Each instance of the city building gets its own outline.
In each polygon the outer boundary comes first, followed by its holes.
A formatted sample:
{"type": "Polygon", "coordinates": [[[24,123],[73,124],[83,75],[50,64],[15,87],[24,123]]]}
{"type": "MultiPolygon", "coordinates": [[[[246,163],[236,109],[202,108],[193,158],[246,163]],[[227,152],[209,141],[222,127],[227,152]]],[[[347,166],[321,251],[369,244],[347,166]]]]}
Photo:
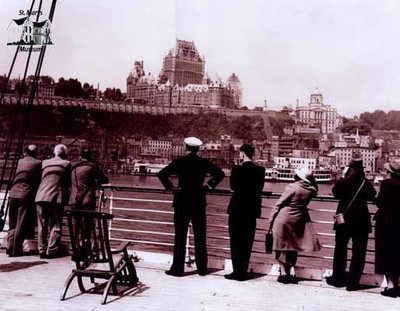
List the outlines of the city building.
{"type": "Polygon", "coordinates": [[[305,106],[301,106],[297,102],[296,109],[296,119],[297,123],[304,124],[310,127],[315,128],[319,128],[321,131],[321,133],[333,133],[340,126],[342,122],[342,118],[338,115],[337,110],[329,105],[324,104],[323,100],[323,96],[317,87],[310,97],[310,102],[305,106]]]}
{"type": "Polygon", "coordinates": [[[150,73],[145,73],[143,61],[135,61],[133,69],[127,78],[127,93],[126,100],[131,103],[148,106],[167,107],[207,107],[236,109],[242,105],[242,89],[240,81],[236,74],[232,74],[225,83],[217,76],[213,79],[204,73],[205,63],[204,59],[200,56],[194,43],[189,41],[177,40],[175,48],[170,51],[164,59],[162,70],[157,78],[150,73]]]}
{"type": "Polygon", "coordinates": [[[200,55],[193,41],[177,40],[175,47],[168,52],[163,61],[163,67],[160,76],[160,80],[168,80],[172,86],[178,85],[179,86],[185,86],[189,84],[202,84],[205,67],[205,61],[200,55]]]}
{"type": "Polygon", "coordinates": [[[281,136],[283,137],[276,136],[272,136],[271,143],[271,153],[272,157],[291,157],[293,153],[295,138],[294,136],[281,136]]]}
{"type": "Polygon", "coordinates": [[[368,172],[376,172],[376,162],[378,157],[379,159],[382,155],[380,149],[365,147],[359,147],[335,147],[336,166],[339,168],[343,168],[348,166],[354,154],[358,154],[362,158],[365,171],[368,172]]]}
{"type": "Polygon", "coordinates": [[[306,167],[312,170],[316,168],[317,161],[314,157],[314,159],[308,158],[285,157],[274,157],[274,165],[279,168],[291,168],[296,169],[300,167],[306,167]]]}
{"type": "Polygon", "coordinates": [[[318,159],[319,155],[319,149],[307,148],[303,149],[293,149],[293,150],[292,154],[294,158],[305,158],[318,159]]]}

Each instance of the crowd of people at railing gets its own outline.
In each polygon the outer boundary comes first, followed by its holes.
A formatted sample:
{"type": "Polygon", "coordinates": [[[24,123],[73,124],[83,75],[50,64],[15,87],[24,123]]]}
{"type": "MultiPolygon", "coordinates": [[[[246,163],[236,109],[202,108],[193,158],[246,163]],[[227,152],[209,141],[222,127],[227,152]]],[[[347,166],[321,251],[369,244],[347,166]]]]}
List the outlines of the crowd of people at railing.
{"type": "MultiPolygon", "coordinates": [[[[382,181],[378,195],[372,184],[365,178],[362,158],[353,157],[340,180],[335,183],[332,190],[334,197],[339,200],[334,221],[335,245],[332,276],[327,278],[327,284],[337,287],[345,287],[349,291],[361,289],[360,281],[364,268],[369,234],[372,232],[371,219],[367,204],[368,200],[376,203],[378,210],[375,216],[375,272],[386,276],[387,286],[380,294],[390,297],[400,296],[399,280],[400,272],[400,206],[398,196],[400,192],[400,159],[394,158],[385,165],[389,177],[382,181]],[[347,251],[350,240],[352,253],[348,276],[346,274],[347,251]]],[[[23,256],[23,241],[34,237],[34,215],[37,214],[38,236],[38,249],[40,258],[54,258],[64,254],[61,248],[61,227],[64,207],[68,205],[72,208],[96,210],[96,187],[109,181],[94,161],[91,150],[84,149],[78,162],[72,163],[66,159],[67,147],[61,144],[54,147],[54,157],[42,162],[36,158],[38,153],[37,146],[29,145],[25,150],[25,155],[19,162],[9,195],[9,224],[6,253],[10,256],[23,256]]],[[[195,258],[198,274],[204,276],[209,273],[206,237],[206,189],[214,189],[226,175],[221,169],[197,154],[202,143],[198,138],[188,137],[184,141],[188,153],[184,156],[176,159],[160,171],[158,177],[165,188],[173,192],[174,223],[175,233],[172,265],[166,274],[177,277],[184,276],[185,254],[189,223],[192,223],[195,246],[195,258]],[[173,181],[172,176],[178,177],[173,181]]],[[[297,168],[294,183],[288,184],[272,210],[269,219],[269,227],[273,237],[272,249],[280,266],[278,282],[286,284],[297,284],[296,267],[298,252],[318,252],[321,247],[307,208],[310,201],[318,192],[318,186],[311,171],[306,168],[297,168]]],[[[243,281],[249,278],[248,270],[256,229],[257,218],[261,216],[262,194],[266,169],[252,162],[255,149],[251,144],[243,144],[240,148],[240,165],[233,167],[230,176],[230,186],[232,193],[227,211],[229,215],[228,224],[233,272],[225,275],[225,279],[243,281]]]]}
{"type": "Polygon", "coordinates": [[[103,174],[100,168],[93,160],[93,152],[89,149],[82,149],[79,161],[72,163],[66,159],[67,155],[67,148],[64,144],[55,145],[53,158],[42,161],[37,159],[38,151],[36,145],[28,145],[25,150],[24,157],[19,160],[9,195],[9,228],[7,236],[7,248],[6,253],[10,256],[19,256],[23,254],[23,240],[33,239],[35,222],[34,218],[36,214],[38,231],[37,246],[40,258],[55,258],[65,254],[61,242],[62,219],[64,207],[68,205],[77,208],[94,210],[96,206],[96,190],[99,185],[108,182],[108,178],[103,174]]]}

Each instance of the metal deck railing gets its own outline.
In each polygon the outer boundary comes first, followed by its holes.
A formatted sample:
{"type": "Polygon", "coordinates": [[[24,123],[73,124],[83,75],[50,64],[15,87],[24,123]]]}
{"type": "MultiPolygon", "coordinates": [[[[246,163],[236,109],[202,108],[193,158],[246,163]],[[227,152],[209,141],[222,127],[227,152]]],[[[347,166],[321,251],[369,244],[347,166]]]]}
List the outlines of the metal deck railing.
{"type": "MultiPolygon", "coordinates": [[[[115,216],[110,227],[110,236],[112,241],[131,241],[133,250],[142,251],[147,251],[172,254],[174,235],[172,200],[173,196],[170,191],[155,188],[133,187],[111,185],[103,188],[108,199],[105,208],[115,216]]],[[[336,210],[337,200],[328,195],[320,195],[312,199],[309,205],[310,215],[316,231],[322,246],[322,251],[315,253],[300,253],[298,263],[300,275],[306,278],[319,279],[329,274],[332,266],[335,234],[333,228],[333,216],[336,210]]],[[[212,190],[207,195],[207,246],[211,265],[217,268],[223,268],[229,263],[230,257],[227,207],[231,194],[230,190],[212,190]]],[[[274,254],[265,254],[264,249],[264,238],[268,228],[269,222],[268,218],[272,207],[282,193],[263,192],[262,215],[257,221],[257,226],[250,267],[254,272],[265,273],[273,273],[275,261],[274,254]]],[[[363,279],[364,284],[379,285],[383,278],[373,274],[374,268],[374,233],[370,233],[363,279]]],[[[194,239],[189,231],[187,247],[187,263],[192,264],[194,256],[194,239]]],[[[377,208],[370,201],[369,208],[372,217],[377,208]]],[[[351,249],[347,257],[351,257],[351,249]]]]}

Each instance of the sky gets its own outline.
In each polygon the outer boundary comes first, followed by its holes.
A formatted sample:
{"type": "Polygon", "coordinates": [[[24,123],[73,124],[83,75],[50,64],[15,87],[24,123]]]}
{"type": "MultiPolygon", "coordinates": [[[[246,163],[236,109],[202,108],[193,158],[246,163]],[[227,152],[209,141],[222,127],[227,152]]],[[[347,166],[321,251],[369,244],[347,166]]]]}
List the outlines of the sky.
{"type": "MultiPolygon", "coordinates": [[[[400,1],[393,0],[200,0],[58,0],[52,30],[54,46],[48,47],[41,74],[50,75],[57,80],[61,77],[79,79],[82,83],[87,82],[103,90],[107,87],[117,87],[126,92],[126,80],[135,60],[143,60],[146,72],[157,74],[161,71],[163,57],[175,44],[177,38],[194,42],[200,54],[205,56],[206,71],[212,79],[218,74],[224,82],[233,72],[239,77],[243,88],[243,104],[249,107],[262,106],[267,99],[268,109],[279,110],[285,105],[295,107],[297,98],[301,105],[307,105],[312,92],[318,87],[324,97],[324,103],[336,107],[340,115],[349,117],[381,109],[385,111],[400,110],[400,1]]],[[[29,9],[32,0],[0,0],[0,75],[8,72],[16,48],[5,45],[9,37],[8,24],[14,18],[20,18],[19,11],[29,9]]],[[[23,75],[23,64],[28,53],[20,53],[13,76],[23,75]]],[[[43,0],[43,19],[48,16],[51,0],[43,0]]]]}

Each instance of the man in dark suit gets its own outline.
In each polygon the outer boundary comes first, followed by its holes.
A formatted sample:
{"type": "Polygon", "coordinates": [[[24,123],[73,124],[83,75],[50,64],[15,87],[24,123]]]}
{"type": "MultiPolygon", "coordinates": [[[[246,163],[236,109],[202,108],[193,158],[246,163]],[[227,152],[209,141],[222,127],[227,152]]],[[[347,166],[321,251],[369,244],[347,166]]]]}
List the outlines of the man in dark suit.
{"type": "Polygon", "coordinates": [[[67,149],[65,145],[60,144],[55,146],[54,151],[54,158],[42,161],[42,178],[35,200],[37,209],[38,229],[38,246],[40,258],[52,258],[60,255],[60,250],[62,219],[64,205],[68,203],[69,195],[70,180],[71,162],[65,159],[67,155],[67,149]],[[50,228],[49,242],[47,235],[50,228]]]}
{"type": "Polygon", "coordinates": [[[202,142],[198,139],[194,137],[189,137],[184,140],[188,152],[187,155],[176,159],[159,172],[158,176],[165,188],[174,192],[174,201],[173,199],[175,236],[173,262],[171,267],[165,274],[176,276],[182,276],[184,271],[186,241],[188,230],[189,222],[192,221],[195,244],[195,257],[197,269],[199,275],[205,275],[208,273],[207,266],[206,229],[206,189],[215,187],[224,177],[223,171],[209,161],[198,156],[198,152],[202,142]],[[170,179],[171,174],[178,177],[178,187],[174,186],[170,179]],[[211,178],[205,183],[206,175],[211,174],[211,178]]]}
{"type": "Polygon", "coordinates": [[[34,200],[37,189],[40,182],[41,174],[41,161],[36,158],[38,154],[38,148],[34,145],[28,145],[25,150],[23,158],[19,160],[9,196],[9,229],[7,237],[7,254],[10,256],[18,256],[22,255],[24,239],[34,238],[34,231],[35,223],[34,219],[35,213],[35,207],[34,200]]]}
{"type": "Polygon", "coordinates": [[[255,234],[256,226],[256,218],[260,217],[261,213],[261,204],[262,200],[261,195],[264,186],[265,172],[265,168],[257,165],[252,160],[254,153],[254,147],[248,144],[243,144],[240,148],[240,158],[243,164],[233,167],[231,172],[230,183],[230,187],[233,192],[228,208],[229,220],[229,228],[231,255],[233,270],[231,274],[226,274],[224,278],[242,281],[247,279],[247,272],[255,234]]]}
{"type": "Polygon", "coordinates": [[[83,149],[80,156],[80,160],[72,165],[71,170],[71,190],[69,204],[76,208],[94,210],[96,209],[96,188],[102,184],[107,183],[108,179],[101,170],[98,164],[93,161],[93,152],[89,149],[83,149]]]}

